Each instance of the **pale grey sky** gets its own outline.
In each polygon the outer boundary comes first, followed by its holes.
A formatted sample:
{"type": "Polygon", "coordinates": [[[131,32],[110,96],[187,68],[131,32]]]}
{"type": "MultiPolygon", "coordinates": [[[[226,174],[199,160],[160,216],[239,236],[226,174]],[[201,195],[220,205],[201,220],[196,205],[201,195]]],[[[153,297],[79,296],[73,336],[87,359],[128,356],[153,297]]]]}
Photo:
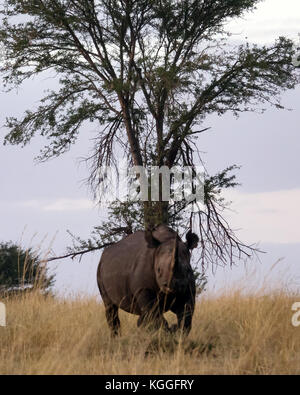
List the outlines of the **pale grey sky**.
{"type": "Polygon", "coordinates": [[[299,0],[269,0],[263,1],[263,0],[256,11],[247,15],[241,21],[240,19],[230,22],[229,27],[232,32],[236,34],[242,34],[257,43],[264,43],[272,41],[279,36],[285,36],[291,39],[297,39],[299,31],[300,8],[300,4],[299,0]]]}
{"type": "MultiPolygon", "coordinates": [[[[288,271],[296,283],[300,274],[300,233],[298,227],[300,220],[300,163],[299,159],[300,139],[300,86],[296,90],[283,94],[283,104],[293,111],[282,111],[269,108],[265,114],[242,114],[238,121],[228,114],[222,117],[211,116],[206,123],[212,129],[199,137],[199,148],[203,151],[207,167],[212,173],[234,163],[243,166],[237,174],[242,185],[227,196],[233,201],[232,212],[227,215],[245,242],[261,242],[261,247],[269,253],[261,257],[261,264],[253,262],[252,266],[261,280],[275,262],[281,258],[285,259],[275,267],[273,278],[284,277],[282,273],[288,271]]],[[[43,249],[47,249],[54,237],[53,247],[56,253],[62,253],[70,241],[65,229],[71,230],[82,237],[88,236],[92,226],[99,224],[101,213],[93,204],[82,181],[88,175],[84,165],[79,166],[79,158],[88,154],[96,125],[86,126],[77,144],[64,156],[44,164],[35,165],[33,159],[43,146],[43,141],[39,138],[23,149],[19,147],[2,146],[4,132],[1,128],[0,144],[0,240],[22,241],[25,247],[42,244],[43,249]]],[[[231,31],[254,42],[267,43],[282,34],[297,40],[297,34],[300,30],[300,0],[265,0],[256,11],[240,21],[231,23],[231,31]]],[[[57,269],[58,276],[57,287],[60,293],[81,291],[91,293],[97,292],[96,287],[95,272],[100,253],[84,257],[81,263],[71,261],[60,263],[57,269]]],[[[36,104],[44,89],[55,83],[49,80],[26,82],[17,94],[0,94],[1,107],[0,122],[2,126],[7,115],[21,115],[24,110],[36,104]]],[[[219,289],[224,282],[230,284],[245,273],[244,265],[230,270],[219,269],[216,276],[210,276],[210,289],[219,289]]]]}

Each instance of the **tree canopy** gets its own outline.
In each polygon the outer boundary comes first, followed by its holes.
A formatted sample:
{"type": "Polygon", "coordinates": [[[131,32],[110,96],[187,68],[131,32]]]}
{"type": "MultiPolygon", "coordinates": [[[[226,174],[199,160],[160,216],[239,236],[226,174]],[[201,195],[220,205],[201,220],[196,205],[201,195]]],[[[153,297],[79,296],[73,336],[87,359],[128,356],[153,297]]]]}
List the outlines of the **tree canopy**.
{"type": "MultiPolygon", "coordinates": [[[[243,40],[235,44],[226,30],[226,23],[254,10],[260,0],[31,0],[6,0],[1,12],[3,17],[0,33],[0,42],[5,46],[5,59],[0,70],[8,90],[37,75],[51,73],[59,78],[60,90],[48,92],[37,108],[28,110],[21,119],[8,118],[5,143],[26,145],[36,135],[44,136],[48,142],[38,159],[44,160],[61,155],[75,142],[85,121],[95,122],[98,126],[98,134],[95,140],[94,153],[90,158],[90,185],[96,190],[103,177],[98,170],[104,165],[115,164],[119,152],[127,157],[128,166],[196,166],[198,155],[197,136],[208,128],[205,122],[208,115],[214,113],[220,115],[231,112],[236,115],[248,111],[254,111],[264,102],[280,108],[280,92],[294,88],[299,81],[299,74],[293,64],[294,42],[280,36],[272,45],[255,45],[243,40]]],[[[214,176],[207,176],[205,187],[205,208],[198,213],[202,247],[214,252],[214,260],[232,259],[236,250],[239,254],[245,250],[220,213],[224,207],[220,198],[220,189],[235,185],[234,177],[227,174],[228,168],[214,176]]],[[[158,215],[158,221],[169,222],[185,208],[185,204],[173,207],[167,202],[144,204],[144,212],[153,211],[158,215]]]]}
{"type": "Polygon", "coordinates": [[[55,276],[49,274],[44,262],[30,249],[26,251],[16,244],[10,243],[0,243],[0,295],[14,293],[26,290],[38,289],[44,291],[49,291],[53,285],[55,276]]]}

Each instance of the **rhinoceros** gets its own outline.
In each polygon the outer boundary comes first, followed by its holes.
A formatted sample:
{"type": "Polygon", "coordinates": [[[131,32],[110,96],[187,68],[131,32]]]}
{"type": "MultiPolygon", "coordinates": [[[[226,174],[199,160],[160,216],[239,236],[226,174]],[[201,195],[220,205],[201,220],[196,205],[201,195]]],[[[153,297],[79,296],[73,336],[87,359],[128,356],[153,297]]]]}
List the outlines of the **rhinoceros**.
{"type": "Polygon", "coordinates": [[[139,315],[138,326],[145,325],[151,323],[157,328],[162,327],[171,331],[181,328],[186,335],[190,332],[195,303],[195,277],[190,263],[191,251],[196,246],[199,239],[197,235],[189,231],[186,237],[186,242],[182,241],[177,233],[166,225],[161,225],[150,231],[138,231],[126,237],[120,241],[108,247],[104,250],[98,267],[97,276],[98,285],[105,307],[107,322],[113,335],[118,335],[120,328],[120,321],[118,315],[119,308],[133,314],[139,315]],[[170,328],[163,316],[165,312],[170,310],[177,315],[177,325],[170,328]]]}

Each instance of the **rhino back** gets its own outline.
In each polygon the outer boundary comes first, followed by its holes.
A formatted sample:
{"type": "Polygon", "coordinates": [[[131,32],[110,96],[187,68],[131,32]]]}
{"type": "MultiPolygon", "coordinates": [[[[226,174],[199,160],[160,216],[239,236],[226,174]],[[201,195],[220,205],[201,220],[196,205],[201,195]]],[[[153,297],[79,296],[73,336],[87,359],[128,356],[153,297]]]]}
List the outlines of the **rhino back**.
{"type": "Polygon", "coordinates": [[[125,238],[119,242],[105,249],[102,255],[98,270],[98,282],[100,290],[104,291],[107,296],[112,303],[127,311],[138,314],[140,314],[139,308],[135,304],[135,298],[142,289],[151,289],[155,291],[157,287],[153,267],[153,258],[154,250],[147,247],[143,231],[140,231],[125,238]]]}

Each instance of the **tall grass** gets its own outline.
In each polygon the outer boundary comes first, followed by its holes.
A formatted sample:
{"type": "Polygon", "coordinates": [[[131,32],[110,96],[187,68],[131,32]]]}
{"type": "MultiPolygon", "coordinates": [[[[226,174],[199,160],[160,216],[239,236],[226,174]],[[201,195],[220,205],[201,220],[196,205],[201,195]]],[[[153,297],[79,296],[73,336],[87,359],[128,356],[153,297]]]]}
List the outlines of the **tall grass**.
{"type": "MultiPolygon", "coordinates": [[[[293,313],[290,306],[300,298],[282,291],[266,295],[245,295],[239,291],[216,296],[201,296],[198,300],[190,335],[185,340],[179,335],[174,337],[160,333],[152,333],[136,327],[137,317],[129,314],[120,312],[122,335],[112,340],[106,323],[104,309],[98,298],[79,297],[67,300],[42,296],[38,291],[6,300],[7,318],[7,327],[0,327],[0,374],[300,374],[300,328],[293,327],[291,321],[293,313]]],[[[175,320],[175,316],[168,312],[167,317],[170,323],[175,320]]]]}

